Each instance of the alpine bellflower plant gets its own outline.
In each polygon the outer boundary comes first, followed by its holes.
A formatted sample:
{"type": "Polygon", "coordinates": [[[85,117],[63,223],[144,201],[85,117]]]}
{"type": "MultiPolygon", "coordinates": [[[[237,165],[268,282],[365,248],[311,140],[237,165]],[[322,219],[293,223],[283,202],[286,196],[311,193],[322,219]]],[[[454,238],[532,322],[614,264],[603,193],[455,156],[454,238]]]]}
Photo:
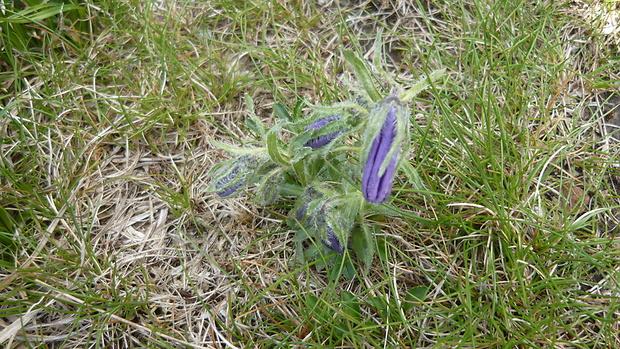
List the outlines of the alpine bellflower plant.
{"type": "MultiPolygon", "coordinates": [[[[412,183],[416,183],[411,174],[416,172],[407,160],[410,140],[409,133],[409,108],[406,104],[418,93],[442,76],[443,70],[436,71],[420,80],[409,89],[397,85],[381,67],[380,62],[374,62],[374,71],[394,86],[387,96],[382,96],[373,84],[367,65],[351,51],[345,51],[344,56],[350,64],[362,87],[355,99],[326,106],[310,106],[310,113],[302,113],[303,102],[298,102],[291,112],[280,103],[275,106],[274,113],[278,121],[270,128],[255,115],[253,99],[246,95],[249,116],[245,120],[255,139],[251,146],[242,148],[212,140],[212,144],[232,154],[233,158],[218,164],[209,172],[212,177],[210,191],[222,198],[229,198],[244,192],[252,192],[257,204],[268,205],[281,198],[283,203],[292,203],[287,223],[297,232],[294,239],[298,259],[302,261],[319,257],[332,258],[345,255],[349,248],[369,266],[375,253],[375,233],[379,228],[365,218],[375,214],[394,214],[388,203],[399,167],[408,166],[405,172],[412,183]],[[284,132],[291,136],[285,140],[279,135],[284,132]]],[[[380,32],[374,48],[381,50],[380,32]]]]}

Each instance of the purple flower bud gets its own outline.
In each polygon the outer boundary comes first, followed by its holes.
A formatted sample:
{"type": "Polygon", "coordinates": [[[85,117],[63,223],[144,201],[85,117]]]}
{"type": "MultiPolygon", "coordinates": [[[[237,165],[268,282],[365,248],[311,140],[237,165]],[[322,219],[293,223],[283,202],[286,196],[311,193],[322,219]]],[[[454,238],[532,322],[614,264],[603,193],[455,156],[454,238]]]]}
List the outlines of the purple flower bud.
{"type": "Polygon", "coordinates": [[[303,131],[307,131],[311,129],[316,129],[316,130],[320,129],[328,124],[332,122],[340,119],[340,115],[333,115],[331,116],[317,119],[316,121],[309,125],[303,131]]]}
{"type": "Polygon", "coordinates": [[[311,140],[310,140],[304,144],[304,146],[309,147],[313,149],[316,149],[321,147],[329,143],[330,142],[343,132],[344,131],[337,131],[335,132],[320,136],[311,140]]]}
{"type": "MultiPolygon", "coordinates": [[[[315,149],[322,147],[330,142],[344,131],[340,130],[335,132],[319,136],[306,142],[303,146],[309,147],[315,149]]],[[[311,124],[307,126],[304,131],[312,130],[310,129],[318,130],[324,127],[328,124],[332,122],[340,119],[340,115],[332,115],[332,116],[321,118],[317,120],[311,124]]]]}
{"type": "Polygon", "coordinates": [[[263,206],[270,205],[278,198],[280,185],[283,179],[282,174],[280,171],[275,170],[264,178],[261,182],[256,195],[257,202],[263,206]]]}
{"type": "Polygon", "coordinates": [[[254,168],[257,164],[257,160],[250,156],[244,155],[236,159],[225,162],[220,170],[215,177],[212,185],[213,191],[223,198],[228,197],[236,193],[245,186],[250,176],[250,168],[254,168]]]}
{"type": "Polygon", "coordinates": [[[240,165],[235,166],[226,176],[218,180],[215,184],[215,189],[220,197],[224,198],[229,196],[236,192],[240,188],[245,185],[246,180],[245,176],[235,183],[229,186],[226,186],[236,178],[240,171],[240,165]]]}
{"type": "Polygon", "coordinates": [[[314,187],[310,186],[306,188],[306,189],[303,195],[297,200],[301,203],[294,212],[294,216],[297,222],[302,222],[305,220],[307,211],[312,201],[316,199],[320,194],[314,187]]]}
{"type": "Polygon", "coordinates": [[[375,137],[372,142],[364,168],[362,183],[362,191],[366,200],[372,203],[380,203],[385,201],[391,192],[395,174],[395,170],[400,144],[394,153],[389,163],[384,172],[380,175],[380,169],[388,154],[396,137],[397,133],[396,115],[397,107],[393,105],[389,109],[387,116],[384,121],[380,131],[375,137]]]}
{"type": "Polygon", "coordinates": [[[340,254],[344,253],[344,247],[343,247],[335,233],[329,224],[327,224],[326,227],[326,234],[327,232],[326,238],[328,239],[321,239],[322,243],[327,247],[332,250],[340,254]]]}
{"type": "Polygon", "coordinates": [[[295,218],[296,218],[298,222],[302,222],[306,212],[308,204],[308,202],[304,202],[298,209],[295,214],[295,218]]]}
{"type": "Polygon", "coordinates": [[[242,180],[216,193],[220,196],[220,197],[225,198],[232,195],[233,194],[240,188],[245,185],[245,180],[242,180]]]}
{"type": "Polygon", "coordinates": [[[239,166],[235,166],[226,176],[218,180],[215,184],[215,189],[218,190],[220,189],[231,181],[236,177],[239,172],[240,168],[239,166]]]}

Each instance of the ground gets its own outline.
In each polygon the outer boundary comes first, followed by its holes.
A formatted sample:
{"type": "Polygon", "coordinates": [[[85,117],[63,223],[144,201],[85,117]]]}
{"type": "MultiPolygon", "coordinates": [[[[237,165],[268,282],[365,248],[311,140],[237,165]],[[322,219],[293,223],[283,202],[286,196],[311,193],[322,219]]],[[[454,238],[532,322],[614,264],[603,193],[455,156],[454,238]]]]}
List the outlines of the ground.
{"type": "Polygon", "coordinates": [[[0,257],[0,343],[8,348],[51,347],[324,348],[502,347],[611,348],[620,347],[618,266],[618,136],[618,4],[593,1],[542,2],[484,1],[225,1],[199,2],[176,1],[79,3],[80,9],[11,5],[0,20],[4,49],[0,58],[0,203],[0,257]],[[404,86],[437,69],[446,68],[446,78],[417,97],[412,107],[410,163],[419,171],[422,187],[399,175],[389,205],[401,213],[380,223],[375,261],[368,269],[350,253],[355,271],[332,273],[315,261],[299,263],[292,240],[294,233],[283,221],[291,207],[286,197],[267,208],[255,204],[249,194],[224,200],[209,192],[209,168],[231,155],[210,145],[209,138],[241,146],[251,140],[243,121],[248,113],[244,95],[252,95],[259,116],[272,125],[275,102],[292,108],[300,98],[321,106],[352,98],[352,73],[342,54],[348,48],[372,62],[374,37],[381,26],[388,71],[404,86]],[[29,38],[25,47],[13,39],[29,38]]]}

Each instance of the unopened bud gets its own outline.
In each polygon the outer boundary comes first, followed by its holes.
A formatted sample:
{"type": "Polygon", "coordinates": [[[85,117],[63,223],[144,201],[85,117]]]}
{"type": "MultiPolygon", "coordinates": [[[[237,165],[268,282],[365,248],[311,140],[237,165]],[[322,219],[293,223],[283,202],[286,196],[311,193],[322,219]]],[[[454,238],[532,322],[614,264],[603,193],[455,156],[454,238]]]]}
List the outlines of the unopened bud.
{"type": "Polygon", "coordinates": [[[396,96],[389,96],[378,103],[378,107],[373,112],[369,125],[370,132],[365,135],[365,142],[363,159],[364,169],[362,183],[362,191],[366,200],[372,203],[380,203],[385,201],[391,192],[396,168],[397,160],[406,129],[407,111],[396,96]]]}
{"type": "MultiPolygon", "coordinates": [[[[322,147],[329,143],[342,133],[343,133],[343,130],[339,130],[337,131],[318,136],[306,142],[303,146],[309,147],[315,149],[322,147]]],[[[340,119],[342,117],[339,115],[333,115],[328,117],[320,118],[305,128],[304,131],[307,131],[312,129],[317,130],[321,129],[327,125],[332,122],[340,119]]]]}
{"type": "Polygon", "coordinates": [[[222,168],[214,178],[213,185],[213,189],[219,196],[223,198],[231,196],[236,193],[245,186],[250,172],[248,167],[255,162],[250,155],[244,155],[229,162],[225,162],[222,166],[222,168]]]}
{"type": "Polygon", "coordinates": [[[339,115],[333,115],[331,116],[317,119],[316,121],[309,125],[303,131],[307,131],[311,129],[317,129],[317,130],[322,128],[328,124],[334,121],[339,120],[341,116],[339,115]]]}
{"type": "Polygon", "coordinates": [[[344,253],[344,248],[340,241],[338,237],[331,226],[328,224],[326,224],[326,238],[321,240],[324,245],[330,249],[340,254],[344,253]]]}
{"type": "Polygon", "coordinates": [[[308,207],[312,200],[313,200],[321,194],[313,187],[311,186],[306,189],[304,195],[299,199],[301,203],[295,211],[295,217],[298,222],[302,222],[304,220],[308,207]]]}
{"type": "Polygon", "coordinates": [[[257,196],[257,202],[261,205],[265,206],[273,203],[276,199],[278,197],[280,185],[283,179],[281,171],[277,170],[272,171],[274,172],[268,174],[261,182],[258,189],[257,196]]]}

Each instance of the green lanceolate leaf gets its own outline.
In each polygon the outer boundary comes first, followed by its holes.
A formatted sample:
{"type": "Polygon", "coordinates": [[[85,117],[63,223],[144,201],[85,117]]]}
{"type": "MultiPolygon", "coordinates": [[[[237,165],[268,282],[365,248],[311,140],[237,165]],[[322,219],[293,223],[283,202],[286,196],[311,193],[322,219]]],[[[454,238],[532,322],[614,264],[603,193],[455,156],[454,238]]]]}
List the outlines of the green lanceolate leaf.
{"type": "Polygon", "coordinates": [[[243,155],[249,155],[263,153],[267,151],[267,149],[262,147],[258,148],[243,148],[234,146],[214,140],[215,139],[208,138],[208,140],[213,146],[224,150],[232,154],[243,155]]]}
{"type": "Polygon", "coordinates": [[[289,164],[284,158],[281,154],[277,142],[278,141],[277,136],[275,132],[270,132],[267,137],[267,147],[268,153],[272,161],[276,163],[284,166],[288,166],[289,164]]]}
{"type": "Polygon", "coordinates": [[[370,74],[366,66],[363,61],[358,58],[353,51],[349,50],[345,50],[343,53],[346,59],[351,65],[357,78],[362,85],[364,89],[367,93],[372,102],[376,102],[382,99],[381,95],[376,88],[373,79],[370,74]]]}
{"type": "Polygon", "coordinates": [[[266,132],[265,130],[265,126],[260,119],[255,113],[255,108],[253,100],[249,94],[244,95],[246,103],[248,113],[249,117],[245,119],[246,125],[253,131],[261,138],[263,138],[266,132]]]}
{"type": "Polygon", "coordinates": [[[437,81],[445,75],[446,69],[439,69],[432,72],[428,77],[424,76],[408,90],[403,93],[400,98],[403,103],[407,102],[416,96],[422,91],[429,87],[433,83],[437,81]]]}
{"type": "Polygon", "coordinates": [[[293,118],[288,112],[285,106],[280,103],[276,103],[274,107],[274,113],[277,118],[281,120],[284,120],[294,122],[293,118]]]}
{"type": "Polygon", "coordinates": [[[360,318],[362,314],[360,304],[358,297],[350,292],[343,290],[341,293],[341,298],[343,311],[352,319],[356,320],[360,318]]]}
{"type": "Polygon", "coordinates": [[[375,246],[374,237],[371,229],[368,225],[364,224],[359,224],[353,229],[351,239],[351,247],[355,252],[359,259],[363,261],[365,266],[365,271],[368,271],[373,259],[375,252],[375,246]]]}
{"type": "Polygon", "coordinates": [[[299,99],[301,100],[298,100],[293,110],[293,114],[292,117],[296,123],[302,116],[302,111],[303,107],[305,104],[303,99],[299,99]]]}
{"type": "Polygon", "coordinates": [[[407,177],[409,182],[415,190],[427,193],[428,189],[419,174],[416,168],[408,161],[402,161],[401,167],[407,177]]]}
{"type": "Polygon", "coordinates": [[[407,311],[413,308],[417,303],[423,302],[428,292],[428,287],[424,286],[416,286],[409,289],[405,297],[405,301],[403,305],[403,310],[407,311]]]}
{"type": "Polygon", "coordinates": [[[376,312],[384,319],[388,317],[390,311],[391,305],[384,297],[379,296],[375,296],[373,297],[369,297],[366,301],[367,304],[375,309],[376,312]]]}

